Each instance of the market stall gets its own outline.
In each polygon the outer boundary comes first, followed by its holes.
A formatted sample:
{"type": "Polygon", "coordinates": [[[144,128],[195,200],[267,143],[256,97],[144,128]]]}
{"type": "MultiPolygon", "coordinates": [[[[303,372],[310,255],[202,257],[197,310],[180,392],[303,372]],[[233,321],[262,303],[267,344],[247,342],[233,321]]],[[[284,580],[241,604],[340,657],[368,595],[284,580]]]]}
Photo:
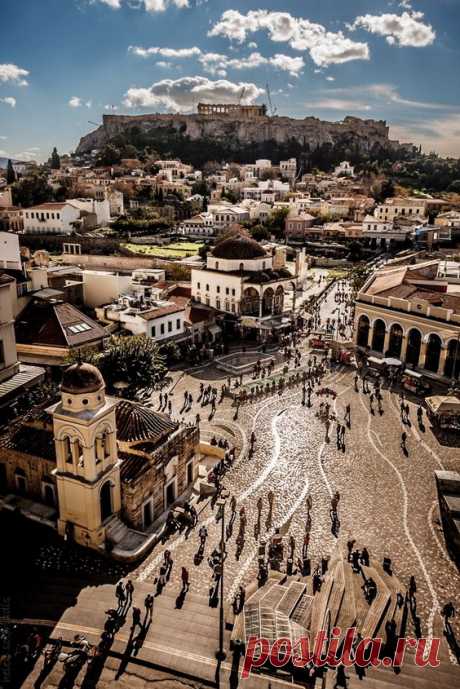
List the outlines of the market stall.
{"type": "Polygon", "coordinates": [[[452,395],[443,396],[439,395],[435,395],[426,398],[425,400],[427,407],[428,415],[431,421],[442,430],[460,432],[460,399],[452,395]]]}

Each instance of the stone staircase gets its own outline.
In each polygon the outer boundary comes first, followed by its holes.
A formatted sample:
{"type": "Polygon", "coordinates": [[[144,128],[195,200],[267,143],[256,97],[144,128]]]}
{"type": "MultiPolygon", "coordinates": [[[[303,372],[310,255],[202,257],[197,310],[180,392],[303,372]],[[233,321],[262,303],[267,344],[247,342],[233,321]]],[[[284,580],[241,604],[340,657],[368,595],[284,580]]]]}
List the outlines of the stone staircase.
{"type": "MultiPolygon", "coordinates": [[[[301,636],[307,636],[312,646],[319,631],[340,627],[343,639],[348,628],[355,627],[362,638],[382,638],[385,644],[387,622],[394,621],[396,637],[405,635],[404,627],[407,614],[404,598],[406,589],[394,574],[385,571],[379,563],[372,562],[357,573],[338,549],[331,559],[320,591],[312,595],[311,578],[285,575],[272,571],[265,586],[256,590],[247,598],[244,613],[235,618],[232,636],[233,641],[238,638],[242,647],[251,635],[271,639],[289,637],[293,643],[301,636]],[[370,604],[366,599],[362,585],[371,577],[376,585],[376,595],[370,604]]],[[[420,668],[414,664],[414,651],[407,647],[404,663],[399,674],[384,666],[366,669],[363,678],[358,677],[354,667],[347,670],[348,688],[390,689],[397,686],[406,689],[453,689],[460,686],[460,666],[452,664],[442,630],[441,617],[435,619],[434,637],[441,637],[439,657],[441,664],[438,668],[420,668]]],[[[334,669],[329,669],[316,678],[315,689],[333,689],[336,680],[334,669]]],[[[272,683],[286,680],[286,667],[280,675],[274,668],[267,668],[267,675],[272,683]]],[[[290,676],[291,686],[297,686],[298,677],[290,676]]],[[[306,686],[312,686],[309,678],[306,686]]]]}
{"type": "Polygon", "coordinates": [[[116,515],[114,515],[109,522],[106,527],[106,536],[109,541],[114,544],[118,544],[128,535],[129,531],[129,527],[116,515]]]}

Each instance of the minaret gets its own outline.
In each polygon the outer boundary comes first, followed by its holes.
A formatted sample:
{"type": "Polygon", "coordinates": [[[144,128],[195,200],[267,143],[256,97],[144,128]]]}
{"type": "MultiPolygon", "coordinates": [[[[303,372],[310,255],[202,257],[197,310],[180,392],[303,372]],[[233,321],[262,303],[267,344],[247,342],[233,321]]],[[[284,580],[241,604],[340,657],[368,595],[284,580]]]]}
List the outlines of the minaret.
{"type": "Polygon", "coordinates": [[[60,534],[71,538],[83,545],[95,548],[104,547],[106,525],[121,509],[120,478],[120,463],[117,452],[115,411],[117,402],[105,395],[105,383],[97,367],[84,363],[78,363],[69,367],[64,374],[61,389],[61,401],[47,410],[53,415],[54,436],[57,464],[55,472],[59,507],[58,529],[60,534]]]}

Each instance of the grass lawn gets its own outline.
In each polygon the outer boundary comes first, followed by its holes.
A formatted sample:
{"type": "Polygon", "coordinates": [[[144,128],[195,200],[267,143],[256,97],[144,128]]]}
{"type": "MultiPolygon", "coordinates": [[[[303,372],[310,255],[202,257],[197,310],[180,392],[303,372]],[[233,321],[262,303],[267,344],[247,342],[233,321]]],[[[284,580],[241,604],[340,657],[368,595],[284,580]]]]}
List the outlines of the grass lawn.
{"type": "Polygon", "coordinates": [[[123,247],[135,253],[144,254],[147,256],[169,258],[185,258],[191,256],[196,255],[203,243],[183,242],[177,242],[162,246],[152,245],[145,245],[128,243],[123,245],[123,247]]]}

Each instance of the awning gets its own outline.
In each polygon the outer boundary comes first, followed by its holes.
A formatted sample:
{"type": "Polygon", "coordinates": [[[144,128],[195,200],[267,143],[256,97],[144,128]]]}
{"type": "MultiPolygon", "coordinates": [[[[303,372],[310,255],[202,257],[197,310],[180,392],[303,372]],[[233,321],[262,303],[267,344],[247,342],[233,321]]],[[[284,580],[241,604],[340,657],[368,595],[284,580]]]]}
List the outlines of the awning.
{"type": "Polygon", "coordinates": [[[19,372],[0,383],[0,405],[4,404],[13,397],[18,395],[21,389],[25,389],[42,381],[45,375],[45,371],[43,368],[36,366],[31,366],[21,363],[19,372]]]}
{"type": "Polygon", "coordinates": [[[222,331],[222,329],[216,324],[212,324],[214,325],[209,326],[208,331],[213,335],[217,335],[221,333],[222,331]]]}

